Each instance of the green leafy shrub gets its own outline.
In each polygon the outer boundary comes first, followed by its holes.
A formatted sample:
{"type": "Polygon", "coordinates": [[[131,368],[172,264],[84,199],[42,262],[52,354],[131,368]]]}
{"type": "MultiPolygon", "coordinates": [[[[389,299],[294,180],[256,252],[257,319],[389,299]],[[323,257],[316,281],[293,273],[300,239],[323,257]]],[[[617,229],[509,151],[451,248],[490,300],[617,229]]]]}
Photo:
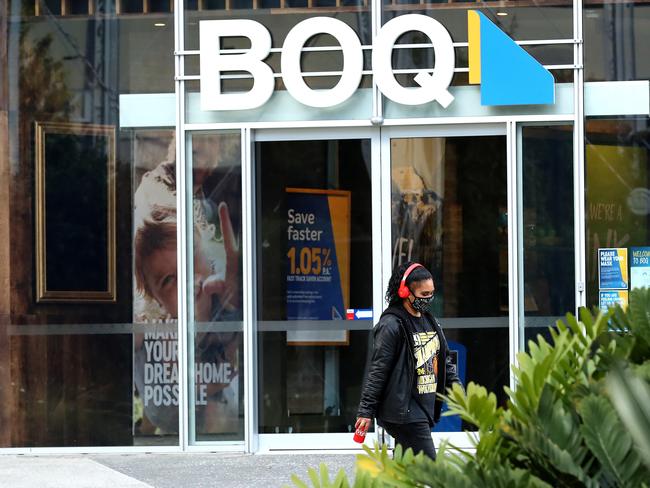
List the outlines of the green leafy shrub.
{"type": "MultiPolygon", "coordinates": [[[[330,484],[326,466],[321,465],[320,474],[310,469],[310,478],[314,487],[484,487],[642,487],[650,484],[650,290],[632,290],[627,311],[618,308],[608,313],[591,314],[587,309],[580,309],[579,318],[569,314],[550,329],[551,342],[540,336],[529,342],[529,350],[518,354],[518,364],[512,367],[517,386],[514,391],[506,388],[508,399],[506,408],[498,407],[495,394],[471,382],[465,391],[456,385],[448,393],[449,415],[457,414],[478,430],[478,435],[470,434],[474,448],[471,453],[443,443],[436,461],[397,447],[392,459],[385,447],[376,446],[358,457],[355,484],[350,484],[342,471],[330,484]]],[[[293,482],[300,487],[307,486],[294,475],[293,482]]]]}

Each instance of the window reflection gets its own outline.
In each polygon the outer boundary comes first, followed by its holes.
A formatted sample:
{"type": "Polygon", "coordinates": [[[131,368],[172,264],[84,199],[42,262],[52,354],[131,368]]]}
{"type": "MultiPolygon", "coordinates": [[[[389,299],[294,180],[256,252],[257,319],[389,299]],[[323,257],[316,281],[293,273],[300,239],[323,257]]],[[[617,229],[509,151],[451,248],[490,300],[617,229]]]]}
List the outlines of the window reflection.
{"type": "Polygon", "coordinates": [[[575,309],[575,279],[573,163],[573,126],[539,126],[522,128],[523,226],[523,271],[524,283],[523,302],[524,314],[522,340],[525,345],[538,334],[547,334],[547,328],[555,323],[556,319],[575,309]]]}
{"type": "Polygon", "coordinates": [[[258,295],[257,302],[258,330],[259,432],[266,433],[352,432],[358,404],[372,319],[347,320],[347,308],[368,311],[372,308],[372,254],[370,166],[370,144],[368,140],[326,140],[318,141],[265,142],[256,144],[258,206],[257,211],[258,233],[258,295]]]}
{"type": "Polygon", "coordinates": [[[602,2],[585,2],[583,27],[585,44],[585,81],[607,81],[640,80],[650,78],[650,61],[647,56],[640,54],[645,52],[650,41],[650,31],[648,27],[650,20],[650,5],[643,2],[631,0],[606,0],[602,2]]]}
{"type": "MultiPolygon", "coordinates": [[[[645,247],[650,245],[649,232],[650,199],[648,163],[650,141],[648,137],[648,118],[622,117],[618,118],[587,118],[585,148],[586,182],[587,282],[587,305],[596,307],[599,301],[598,276],[598,248],[626,248],[631,259],[631,247],[645,247]]],[[[645,282],[632,279],[629,287],[644,286],[645,282]]]]}
{"type": "MultiPolygon", "coordinates": [[[[508,251],[506,161],[506,145],[504,136],[483,137],[413,138],[391,139],[392,217],[393,267],[410,260],[420,262],[433,273],[437,296],[432,303],[432,312],[439,318],[456,359],[463,382],[475,381],[495,392],[501,402],[506,401],[502,386],[509,383],[508,370],[508,251]]],[[[441,431],[460,431],[460,419],[448,420],[443,420],[435,429],[441,431]]]]}
{"type": "Polygon", "coordinates": [[[193,195],[192,215],[194,224],[193,241],[193,277],[187,294],[194,297],[194,321],[190,344],[194,344],[194,359],[192,372],[194,397],[194,425],[197,441],[244,440],[243,380],[242,275],[240,249],[241,235],[241,161],[240,132],[194,132],[189,140],[193,195]]]}
{"type": "MultiPolygon", "coordinates": [[[[0,342],[0,391],[7,416],[0,442],[3,447],[46,446],[126,446],[136,444],[177,444],[178,416],[174,390],[178,382],[172,367],[175,359],[175,311],[168,277],[176,274],[175,252],[177,243],[169,228],[154,229],[163,239],[156,257],[145,249],[158,239],[135,232],[142,227],[132,201],[146,171],[174,167],[174,160],[167,158],[173,130],[144,130],[120,126],[123,94],[173,92],[173,31],[157,28],[151,18],[143,15],[124,16],[104,15],[113,11],[114,2],[79,2],[74,0],[28,2],[8,1],[8,15],[0,20],[7,23],[8,79],[9,119],[8,123],[10,180],[6,187],[9,217],[2,237],[12,243],[6,266],[9,287],[2,299],[1,321],[4,335],[0,342]],[[37,296],[36,241],[35,161],[42,148],[34,129],[39,123],[72,131],[68,137],[51,140],[44,162],[47,172],[62,168],[60,173],[50,175],[58,188],[49,195],[69,195],[66,200],[53,198],[43,202],[44,215],[69,215],[57,222],[60,239],[50,239],[46,248],[63,251],[56,267],[65,270],[65,283],[85,292],[81,274],[93,274],[94,261],[82,258],[111,238],[90,225],[102,225],[87,215],[113,215],[115,219],[114,258],[115,300],[93,301],[79,293],[52,301],[37,296]],[[113,156],[114,164],[101,166],[80,143],[82,134],[98,134],[101,129],[116,135],[102,146],[96,136],[95,148],[113,156]],[[152,376],[164,378],[164,388],[144,390],[147,353],[161,367],[152,376]],[[144,414],[145,397],[167,408],[144,414]],[[113,199],[91,188],[105,187],[106,179],[116,192],[113,199]],[[84,168],[72,179],[64,176],[78,165],[84,168]],[[167,266],[160,280],[151,271],[167,266]],[[75,238],[75,234],[85,232],[87,239],[75,238]],[[74,191],[66,191],[66,185],[74,185],[74,191]]],[[[171,12],[161,15],[171,23],[171,12]]],[[[165,202],[175,212],[175,202],[165,202]]],[[[103,282],[105,274],[95,274],[103,282]]]]}

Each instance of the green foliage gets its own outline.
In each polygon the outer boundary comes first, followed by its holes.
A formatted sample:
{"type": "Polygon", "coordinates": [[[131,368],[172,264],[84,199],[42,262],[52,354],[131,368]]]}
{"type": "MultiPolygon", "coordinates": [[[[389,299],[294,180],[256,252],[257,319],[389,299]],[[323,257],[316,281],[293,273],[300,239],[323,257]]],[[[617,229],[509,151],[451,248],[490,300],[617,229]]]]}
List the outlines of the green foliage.
{"type": "MultiPolygon", "coordinates": [[[[339,470],[334,479],[331,479],[328,468],[325,463],[320,463],[318,471],[313,468],[308,468],[308,476],[313,488],[380,488],[385,486],[382,481],[374,477],[371,472],[364,470],[359,470],[356,475],[354,483],[351,485],[343,469],[339,470]]],[[[296,488],[308,488],[309,486],[296,475],[292,474],[291,479],[296,488]]],[[[289,488],[287,485],[283,488],[289,488]]]]}
{"type": "MultiPolygon", "coordinates": [[[[313,484],[314,488],[349,488],[349,484],[343,470],[340,471],[333,482],[330,481],[329,473],[327,467],[324,463],[321,462],[318,473],[314,468],[309,468],[308,473],[310,479],[313,484]]],[[[292,481],[300,488],[308,488],[307,484],[303,482],[294,474],[292,477],[292,481]]]]}
{"type": "Polygon", "coordinates": [[[636,447],[646,466],[650,470],[650,387],[648,379],[637,376],[629,370],[625,371],[615,367],[607,377],[607,384],[615,407],[622,420],[635,442],[636,447]]]}
{"type": "Polygon", "coordinates": [[[498,423],[502,415],[502,409],[497,407],[496,395],[493,393],[488,393],[485,388],[472,382],[467,385],[467,391],[466,393],[460,385],[456,384],[450,389],[448,397],[451,401],[449,403],[449,409],[446,415],[458,415],[465,421],[479,428],[483,433],[492,430],[498,423]]]}
{"type": "Polygon", "coordinates": [[[623,337],[629,348],[627,356],[630,362],[638,364],[650,359],[650,289],[639,289],[631,291],[630,304],[628,310],[624,312],[619,308],[616,309],[612,318],[612,323],[619,336],[623,337]]]}
{"type": "MultiPolygon", "coordinates": [[[[468,383],[466,391],[455,385],[448,392],[449,415],[458,415],[479,432],[469,434],[474,450],[468,452],[443,444],[435,461],[397,447],[392,459],[385,447],[366,448],[366,453],[358,457],[355,487],[514,487],[646,487],[650,476],[650,290],[632,290],[628,310],[618,309],[605,313],[581,309],[578,317],[568,314],[550,330],[551,342],[539,336],[528,344],[528,351],[519,353],[513,371],[517,386],[514,390],[506,388],[508,399],[506,407],[497,405],[496,396],[478,384],[468,383]]],[[[326,485],[315,471],[309,473],[314,486],[350,486],[345,483],[326,485]]],[[[294,477],[295,486],[304,486],[298,479],[294,477]]]]}
{"type": "Polygon", "coordinates": [[[592,395],[583,399],[578,409],[583,421],[580,430],[587,446],[601,465],[602,481],[609,485],[625,486],[629,485],[636,486],[643,480],[639,476],[640,459],[633,447],[632,438],[619,419],[611,403],[604,397],[592,395]]]}

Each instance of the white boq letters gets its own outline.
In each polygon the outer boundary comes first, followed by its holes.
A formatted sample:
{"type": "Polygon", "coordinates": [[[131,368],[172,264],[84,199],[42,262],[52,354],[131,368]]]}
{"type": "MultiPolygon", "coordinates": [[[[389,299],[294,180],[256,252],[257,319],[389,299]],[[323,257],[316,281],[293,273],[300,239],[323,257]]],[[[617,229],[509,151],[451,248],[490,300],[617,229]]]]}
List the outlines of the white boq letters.
{"type": "MultiPolygon", "coordinates": [[[[396,17],[382,26],[377,35],[372,50],[372,73],[379,90],[387,97],[397,103],[413,106],[436,101],[445,108],[454,100],[448,89],[453,77],[455,66],[455,56],[453,42],[447,30],[433,18],[418,14],[409,14],[396,17]],[[421,71],[414,79],[420,87],[405,87],[398,83],[392,69],[392,54],[396,40],[403,34],[410,31],[420,31],[430,38],[435,52],[435,64],[432,75],[421,71]]],[[[200,54],[201,110],[238,110],[253,109],[263,106],[273,94],[275,84],[273,70],[264,61],[269,55],[272,43],[269,31],[257,21],[240,19],[200,21],[200,54]],[[253,79],[253,88],[246,92],[221,93],[221,73],[240,71],[249,72],[253,79]],[[241,54],[221,53],[220,38],[246,36],[251,41],[251,48],[241,54]]],[[[363,74],[363,50],[358,37],[352,28],[340,20],[328,17],[314,17],[300,22],[288,32],[281,53],[281,75],[287,90],[292,97],[304,105],[317,108],[333,107],[347,101],[358,88],[363,74]],[[301,67],[302,50],[309,39],[320,34],[329,34],[337,40],[341,47],[343,58],[343,69],[339,81],[333,88],[317,90],[309,87],[305,82],[301,67]]]]}
{"type": "Polygon", "coordinates": [[[397,16],[385,24],[380,30],[374,42],[372,59],[374,80],[383,94],[395,102],[406,105],[418,105],[436,100],[445,108],[455,99],[449,92],[448,88],[452,81],[455,65],[455,56],[453,42],[449,33],[440,23],[431,17],[415,14],[397,16]],[[435,66],[432,75],[421,72],[414,79],[421,87],[403,87],[395,78],[392,68],[392,53],[395,42],[403,34],[410,31],[419,31],[429,36],[435,51],[435,66]]]}
{"type": "Polygon", "coordinates": [[[269,55],[272,43],[270,33],[262,24],[251,20],[241,19],[230,19],[226,20],[212,20],[200,22],[200,66],[201,78],[200,82],[201,104],[201,110],[241,110],[257,108],[265,104],[272,95],[274,88],[274,78],[272,70],[263,60],[269,55]],[[252,90],[245,92],[221,93],[221,73],[229,71],[243,71],[251,73],[254,78],[252,90]],[[220,47],[220,41],[221,37],[247,37],[251,43],[251,48],[242,54],[222,54],[220,47]]]}
{"type": "Polygon", "coordinates": [[[298,101],[305,105],[318,108],[335,106],[347,100],[357,89],[361,80],[363,67],[362,49],[359,39],[353,29],[341,21],[333,18],[325,17],[317,17],[305,20],[297,24],[288,34],[283,45],[281,61],[282,78],[289,93],[298,101]],[[317,90],[312,89],[305,83],[301,70],[301,52],[305,44],[311,37],[322,33],[330,34],[340,43],[343,54],[343,73],[337,85],[331,89],[317,90]]]}

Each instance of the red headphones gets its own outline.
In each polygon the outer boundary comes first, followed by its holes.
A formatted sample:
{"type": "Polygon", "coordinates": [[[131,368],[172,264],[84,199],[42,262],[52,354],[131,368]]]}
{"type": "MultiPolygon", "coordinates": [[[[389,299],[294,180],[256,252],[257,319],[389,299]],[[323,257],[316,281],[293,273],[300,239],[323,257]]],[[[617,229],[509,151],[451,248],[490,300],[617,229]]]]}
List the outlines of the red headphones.
{"type": "Polygon", "coordinates": [[[418,263],[414,263],[406,269],[402,278],[398,291],[398,296],[403,299],[408,297],[410,293],[409,289],[406,285],[406,281],[408,277],[413,270],[418,267],[424,267],[418,263]]]}

